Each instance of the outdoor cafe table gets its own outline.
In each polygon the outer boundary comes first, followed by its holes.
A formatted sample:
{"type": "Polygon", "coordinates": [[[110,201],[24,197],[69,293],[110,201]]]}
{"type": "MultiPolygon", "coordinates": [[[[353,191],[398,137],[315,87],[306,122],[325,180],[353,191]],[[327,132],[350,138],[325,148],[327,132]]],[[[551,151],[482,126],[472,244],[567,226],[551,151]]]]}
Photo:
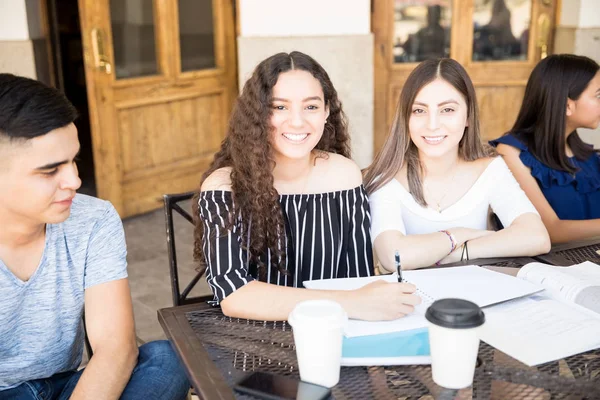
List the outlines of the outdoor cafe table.
{"type": "MultiPolygon", "coordinates": [[[[534,367],[529,367],[481,342],[473,386],[458,391],[443,389],[432,382],[430,365],[381,366],[365,367],[342,367],[340,382],[332,390],[334,399],[488,399],[492,397],[503,399],[600,399],[600,349],[534,367]]],[[[159,320],[167,336],[173,345],[186,370],[197,395],[202,399],[249,399],[254,398],[233,391],[232,385],[242,377],[253,371],[259,371],[299,378],[296,356],[291,328],[286,322],[270,322],[235,319],[224,316],[219,308],[214,308],[206,304],[194,304],[163,309],[158,312],[159,320]]],[[[532,259],[497,259],[484,261],[474,260],[470,263],[503,267],[520,267],[532,259]]]]}
{"type": "Polygon", "coordinates": [[[600,265],[600,237],[597,238],[554,245],[549,253],[547,254],[535,257],[538,260],[545,263],[560,266],[567,266],[580,263],[586,261],[590,261],[600,265]]]}

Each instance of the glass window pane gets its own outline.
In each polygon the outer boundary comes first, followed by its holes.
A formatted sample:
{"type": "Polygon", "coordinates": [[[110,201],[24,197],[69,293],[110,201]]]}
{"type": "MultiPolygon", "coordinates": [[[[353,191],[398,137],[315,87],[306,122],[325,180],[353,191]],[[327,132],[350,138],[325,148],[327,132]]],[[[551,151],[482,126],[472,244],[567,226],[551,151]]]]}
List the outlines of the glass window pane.
{"type": "Polygon", "coordinates": [[[529,32],[532,5],[530,0],[475,0],[473,20],[474,24],[473,47],[473,61],[504,60],[526,60],[528,52],[529,32]]]}
{"type": "Polygon", "coordinates": [[[179,0],[179,30],[181,61],[181,70],[185,71],[215,68],[214,35],[212,0],[179,0]]]}
{"type": "Polygon", "coordinates": [[[394,17],[394,59],[395,63],[414,62],[419,62],[430,58],[449,57],[450,51],[451,0],[395,0],[394,17]]]}
{"type": "Polygon", "coordinates": [[[110,0],[111,24],[112,25],[115,73],[117,78],[130,78],[157,74],[158,69],[156,57],[154,12],[153,7],[153,0],[110,0]]]}

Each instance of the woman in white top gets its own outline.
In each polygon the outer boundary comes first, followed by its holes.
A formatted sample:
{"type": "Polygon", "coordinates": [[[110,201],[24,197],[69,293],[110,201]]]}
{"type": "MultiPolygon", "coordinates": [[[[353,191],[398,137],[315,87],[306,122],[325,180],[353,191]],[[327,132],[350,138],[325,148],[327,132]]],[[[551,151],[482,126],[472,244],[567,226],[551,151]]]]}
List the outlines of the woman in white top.
{"type": "Polygon", "coordinates": [[[537,212],[520,187],[501,158],[489,157],[490,151],[480,141],[477,101],[473,85],[463,66],[451,59],[425,60],[410,74],[402,90],[393,128],[382,149],[365,174],[365,185],[370,197],[372,217],[371,235],[376,253],[384,270],[395,271],[394,256],[398,250],[403,268],[410,269],[458,261],[468,254],[468,258],[531,256],[548,252],[550,248],[549,236],[537,212]],[[490,207],[505,228],[496,232],[488,230],[488,216],[490,207]]]}

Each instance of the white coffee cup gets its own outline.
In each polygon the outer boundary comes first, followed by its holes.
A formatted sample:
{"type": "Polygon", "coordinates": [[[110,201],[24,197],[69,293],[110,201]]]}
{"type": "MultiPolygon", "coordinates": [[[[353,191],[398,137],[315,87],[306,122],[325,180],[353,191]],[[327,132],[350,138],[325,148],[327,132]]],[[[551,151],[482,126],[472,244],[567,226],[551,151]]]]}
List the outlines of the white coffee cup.
{"type": "Polygon", "coordinates": [[[348,318],[343,308],[336,302],[328,300],[310,300],[298,303],[288,317],[288,323],[292,326],[301,380],[307,382],[327,387],[333,387],[339,382],[340,372],[343,334],[348,318]]]}
{"type": "Polygon", "coordinates": [[[436,301],[427,309],[426,318],[429,322],[429,339],[432,364],[432,373],[433,381],[440,386],[451,389],[460,389],[470,386],[473,381],[479,346],[479,335],[480,327],[485,323],[485,316],[480,307],[470,301],[459,299],[442,299],[436,301]]]}

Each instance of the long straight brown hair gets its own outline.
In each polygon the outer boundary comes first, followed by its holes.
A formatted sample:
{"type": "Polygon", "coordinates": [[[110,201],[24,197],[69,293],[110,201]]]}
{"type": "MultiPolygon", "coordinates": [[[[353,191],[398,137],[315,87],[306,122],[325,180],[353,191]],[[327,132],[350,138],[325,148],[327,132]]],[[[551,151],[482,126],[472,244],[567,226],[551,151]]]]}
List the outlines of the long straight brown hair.
{"type": "Polygon", "coordinates": [[[467,105],[467,125],[459,145],[458,156],[465,161],[472,161],[491,154],[490,148],[481,142],[480,135],[478,109],[475,91],[472,82],[464,68],[455,60],[446,58],[423,61],[411,72],[402,89],[391,131],[384,144],[371,166],[367,168],[364,180],[366,190],[370,195],[390,181],[406,162],[409,190],[416,202],[425,208],[427,204],[424,198],[422,183],[423,170],[416,145],[411,140],[409,130],[409,122],[414,101],[417,95],[422,88],[436,79],[442,79],[454,87],[464,98],[467,105]]]}

